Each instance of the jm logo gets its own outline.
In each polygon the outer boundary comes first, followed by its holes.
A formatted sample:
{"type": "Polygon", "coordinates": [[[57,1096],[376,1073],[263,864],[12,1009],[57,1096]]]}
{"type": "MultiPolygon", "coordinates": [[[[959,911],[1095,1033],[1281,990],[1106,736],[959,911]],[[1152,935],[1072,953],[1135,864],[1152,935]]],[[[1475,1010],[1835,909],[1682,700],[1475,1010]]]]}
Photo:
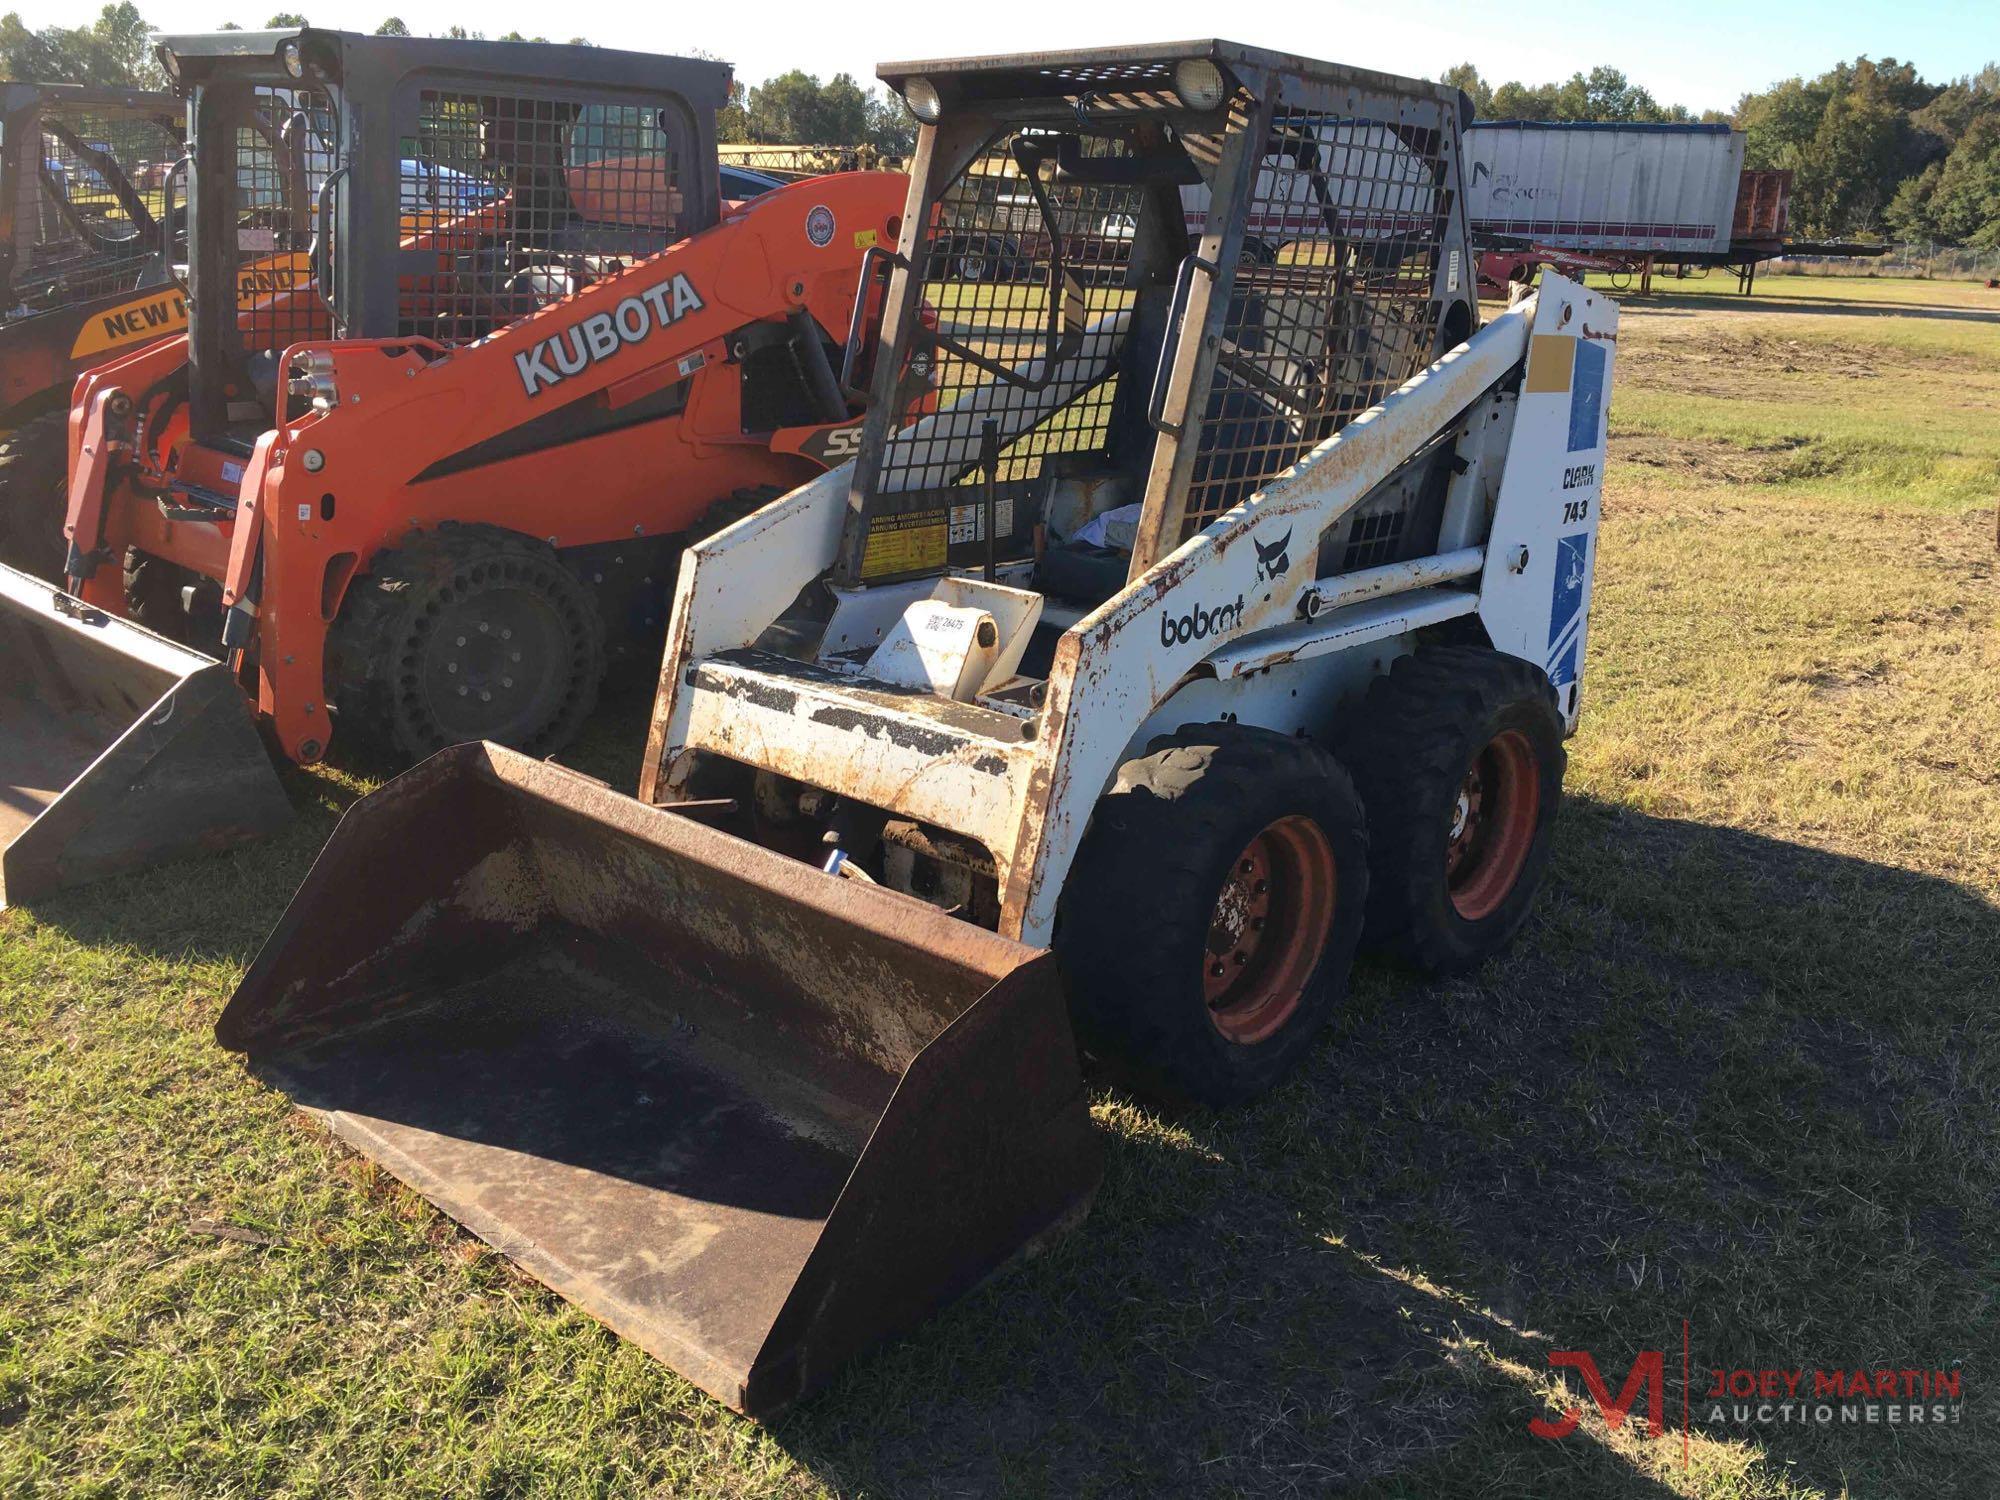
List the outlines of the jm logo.
{"type": "MultiPolygon", "coordinates": [[[[1577,1369],[1607,1428],[1615,1431],[1623,1425],[1643,1386],[1649,1391],[1645,1434],[1656,1438],[1664,1433],[1664,1352],[1659,1350],[1642,1351],[1634,1362],[1616,1399],[1612,1398],[1593,1357],[1588,1351],[1552,1351],[1548,1356],[1550,1367],[1577,1369]]],[[[1583,1411],[1574,1406],[1552,1421],[1538,1416],[1529,1421],[1531,1434],[1544,1439],[1562,1439],[1575,1431],[1583,1411]]]]}
{"type": "Polygon", "coordinates": [[[1257,559],[1255,582],[1278,581],[1291,567],[1288,550],[1293,531],[1289,530],[1276,542],[1268,546],[1256,541],[1253,535],[1252,540],[1257,559]]]}

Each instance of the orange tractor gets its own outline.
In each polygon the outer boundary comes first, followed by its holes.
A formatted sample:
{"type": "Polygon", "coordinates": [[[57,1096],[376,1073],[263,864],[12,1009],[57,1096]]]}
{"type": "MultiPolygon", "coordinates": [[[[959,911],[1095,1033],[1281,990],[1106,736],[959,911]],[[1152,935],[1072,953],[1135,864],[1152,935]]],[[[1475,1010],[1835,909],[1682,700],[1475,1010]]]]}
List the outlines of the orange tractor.
{"type": "MultiPolygon", "coordinates": [[[[192,317],[188,335],[94,370],[79,383],[72,413],[67,574],[85,604],[226,656],[289,759],[319,760],[338,725],[406,758],[479,737],[545,752],[564,744],[593,704],[608,655],[659,639],[681,544],[850,456],[859,436],[867,371],[855,289],[869,249],[898,239],[906,182],[898,174],[858,173],[794,183],[738,205],[721,197],[712,124],[729,82],[723,64],[588,48],[384,38],[308,30],[166,38],[160,58],[192,108],[192,317]],[[270,285],[246,312],[203,292],[255,267],[270,285]]],[[[921,376],[901,388],[915,411],[930,394],[921,376]]]]}

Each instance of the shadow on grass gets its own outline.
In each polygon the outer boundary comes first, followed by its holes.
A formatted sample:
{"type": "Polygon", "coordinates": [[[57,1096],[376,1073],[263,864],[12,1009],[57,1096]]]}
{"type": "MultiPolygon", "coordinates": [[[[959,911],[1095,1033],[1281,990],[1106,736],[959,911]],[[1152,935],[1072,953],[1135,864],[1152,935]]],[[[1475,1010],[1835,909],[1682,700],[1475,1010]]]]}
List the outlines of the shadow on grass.
{"type": "Polygon", "coordinates": [[[1252,1111],[1169,1122],[1106,1099],[1112,1168],[1093,1217],[1040,1261],[1004,1277],[781,1423],[778,1440],[837,1490],[903,1493],[1312,1493],[1653,1496],[1669,1490],[1587,1427],[1559,1443],[1529,1436],[1552,1349],[1590,1350],[1614,1393],[1640,1350],[1666,1352],[1667,1468],[1680,1464],[1680,1320],[1692,1322],[1695,1436],[1758,1442],[1793,1483],[1861,1493],[1993,1494],[2000,1460],[1965,1441],[1978,1431],[1703,1427],[1701,1396],[1709,1367],[1993,1366],[1981,1263],[1993,1229],[1996,1035],[1986,986],[2000,956],[2000,912],[1951,882],[1799,846],[1570,800],[1551,889],[1512,953],[1468,979],[1430,988],[1383,969],[1363,970],[1334,1036],[1300,1077],[1252,1111]]]}
{"type": "MultiPolygon", "coordinates": [[[[1327,1042],[1300,1074],[1254,1110],[1173,1121],[1103,1097],[1111,1169],[1094,1215],[1076,1232],[841,1379],[776,1429],[777,1441],[836,1490],[898,1493],[1162,1493],[1657,1496],[1668,1489],[1591,1426],[1558,1443],[1529,1436],[1553,1349],[1590,1350],[1614,1390],[1640,1350],[1668,1351],[1668,1417],[1680,1415],[1679,1326],[1692,1321],[1696,1378],[1712,1367],[1994,1369],[1991,1252],[2000,1239],[2000,1031],[1990,987],[2000,963],[2000,912],[1947,879],[1574,797],[1566,805],[1550,889],[1512,951],[1472,976],[1431,987],[1378,967],[1363,968],[1327,1042]]],[[[267,844],[50,899],[33,914],[83,941],[244,963],[273,923],[359,781],[288,771],[299,826],[267,844]]],[[[1943,1430],[1712,1428],[1711,1436],[1757,1444],[1789,1482],[1837,1493],[2000,1493],[2000,1456],[1971,1421],[1943,1430]]],[[[638,740],[612,719],[576,762],[611,781],[638,740]]]]}
{"type": "MultiPolygon", "coordinates": [[[[396,775],[400,767],[388,757],[336,740],[326,766],[307,770],[277,759],[280,781],[297,819],[275,836],[220,855],[201,856],[55,894],[25,906],[37,921],[79,941],[176,961],[248,964],[296,891],[345,810],[366,791],[396,775]]],[[[581,737],[556,759],[629,794],[636,788],[652,700],[652,678],[629,672],[611,682],[581,737]]]]}

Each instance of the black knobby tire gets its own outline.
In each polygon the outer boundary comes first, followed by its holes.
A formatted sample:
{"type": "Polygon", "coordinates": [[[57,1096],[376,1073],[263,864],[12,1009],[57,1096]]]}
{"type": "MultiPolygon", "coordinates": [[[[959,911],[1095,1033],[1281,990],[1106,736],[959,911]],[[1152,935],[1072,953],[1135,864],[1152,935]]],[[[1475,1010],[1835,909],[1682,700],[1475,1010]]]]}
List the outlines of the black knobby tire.
{"type": "Polygon", "coordinates": [[[67,500],[67,409],[42,414],[0,440],[0,561],[53,583],[62,582],[68,546],[63,535],[67,500]]]}
{"type": "Polygon", "coordinates": [[[1523,922],[1547,870],[1566,761],[1556,695],[1544,672],[1524,660],[1478,646],[1434,646],[1403,657],[1371,684],[1339,746],[1367,809],[1371,838],[1371,888],[1367,944],[1431,974],[1462,973],[1506,945],[1523,922]]]}
{"type": "Polygon", "coordinates": [[[596,702],[605,664],[603,625],[586,589],[542,542],[496,527],[448,522],[374,558],[370,574],[354,579],[330,636],[326,677],[341,729],[406,762],[455,743],[487,738],[533,754],[549,754],[570,742],[596,702]]]}
{"type": "Polygon", "coordinates": [[[686,532],[686,543],[690,546],[753,514],[789,491],[779,486],[751,486],[738,489],[712,505],[686,532]]]}
{"type": "Polygon", "coordinates": [[[221,641],[224,617],[219,586],[191,570],[135,548],[127,548],[123,563],[123,582],[128,618],[157,633],[214,656],[224,651],[221,641]],[[183,590],[191,586],[195,590],[192,611],[184,601],[183,590]]]}
{"type": "Polygon", "coordinates": [[[1114,786],[1098,803],[1062,896],[1055,939],[1076,1028],[1083,1045],[1143,1093],[1177,1103],[1230,1105],[1263,1093],[1293,1067],[1344,996],[1366,904],[1367,843],[1360,803],[1344,770],[1330,753],[1308,742],[1257,729],[1210,723],[1153,741],[1146,756],[1121,766],[1114,786]],[[1262,909],[1238,886],[1260,848],[1269,849],[1262,909]],[[1260,908],[1269,919],[1258,936],[1242,923],[1260,908]],[[1234,936],[1223,930],[1230,911],[1238,925],[1234,936]]]}

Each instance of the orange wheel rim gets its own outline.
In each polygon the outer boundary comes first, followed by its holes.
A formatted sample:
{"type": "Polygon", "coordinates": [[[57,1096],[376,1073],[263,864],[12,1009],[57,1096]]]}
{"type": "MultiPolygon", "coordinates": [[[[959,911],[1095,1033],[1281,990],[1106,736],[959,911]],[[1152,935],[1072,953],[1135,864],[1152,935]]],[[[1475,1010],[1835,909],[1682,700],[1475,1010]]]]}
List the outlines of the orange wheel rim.
{"type": "Polygon", "coordinates": [[[1276,819],[1251,839],[1233,863],[1214,904],[1203,955],[1203,990],[1212,1023],[1225,1039],[1244,1046],[1262,1041],[1279,1031],[1295,1012],[1324,951],[1336,906],[1337,879],[1332,847],[1317,823],[1303,815],[1276,819]]]}
{"type": "Polygon", "coordinates": [[[1475,922],[1494,915],[1514,888],[1533,845],[1539,812],[1540,787],[1535,750],[1524,732],[1507,729],[1483,747],[1467,769],[1454,806],[1446,854],[1447,882],[1452,906],[1463,920],[1475,922]]]}

